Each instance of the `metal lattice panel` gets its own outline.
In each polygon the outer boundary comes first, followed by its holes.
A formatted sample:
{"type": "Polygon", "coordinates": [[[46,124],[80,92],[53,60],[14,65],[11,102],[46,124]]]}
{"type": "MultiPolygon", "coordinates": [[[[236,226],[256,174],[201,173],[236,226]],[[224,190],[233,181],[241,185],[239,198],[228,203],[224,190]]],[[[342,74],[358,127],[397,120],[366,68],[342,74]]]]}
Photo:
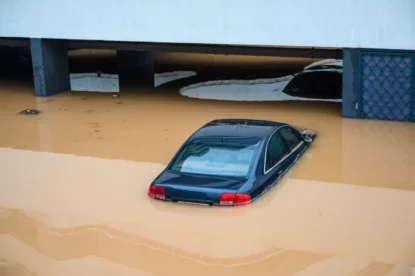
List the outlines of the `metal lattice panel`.
{"type": "Polygon", "coordinates": [[[361,117],[365,118],[387,120],[413,121],[415,112],[414,95],[415,79],[413,74],[414,56],[381,54],[373,53],[366,53],[361,55],[361,66],[360,71],[361,77],[360,82],[360,106],[359,106],[361,117]]]}

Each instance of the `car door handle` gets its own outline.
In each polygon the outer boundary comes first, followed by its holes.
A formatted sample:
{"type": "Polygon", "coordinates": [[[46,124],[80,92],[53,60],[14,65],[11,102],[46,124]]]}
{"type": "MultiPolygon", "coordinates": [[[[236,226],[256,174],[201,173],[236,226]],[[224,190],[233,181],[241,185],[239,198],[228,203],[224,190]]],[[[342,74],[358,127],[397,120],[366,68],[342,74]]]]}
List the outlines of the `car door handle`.
{"type": "Polygon", "coordinates": [[[278,175],[280,175],[284,172],[282,170],[278,172],[278,175]]]}

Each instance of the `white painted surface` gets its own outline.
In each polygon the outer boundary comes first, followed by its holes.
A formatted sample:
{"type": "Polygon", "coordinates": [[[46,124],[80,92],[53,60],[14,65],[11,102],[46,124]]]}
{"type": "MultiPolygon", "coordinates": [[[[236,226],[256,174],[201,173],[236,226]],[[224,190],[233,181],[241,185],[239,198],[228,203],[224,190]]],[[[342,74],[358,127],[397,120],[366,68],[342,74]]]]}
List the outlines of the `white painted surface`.
{"type": "Polygon", "coordinates": [[[180,79],[185,78],[186,78],[197,75],[197,73],[192,71],[175,71],[171,72],[159,73],[155,74],[155,85],[156,87],[161,85],[165,83],[180,79]]]}
{"type": "Polygon", "coordinates": [[[119,84],[118,75],[114,74],[103,74],[99,76],[95,73],[79,73],[75,74],[71,73],[70,78],[71,91],[77,91],[100,92],[108,92],[119,93],[119,84]]]}
{"type": "MultiPolygon", "coordinates": [[[[71,91],[106,92],[118,93],[120,89],[119,88],[119,83],[118,74],[101,74],[99,77],[97,73],[70,73],[71,91]]],[[[180,79],[190,77],[196,75],[196,72],[190,71],[173,71],[175,72],[158,73],[154,75],[155,81],[155,87],[159,86],[165,83],[180,79]]]]}
{"type": "Polygon", "coordinates": [[[0,0],[0,37],[30,37],[76,39],[134,41],[192,43],[260,45],[317,46],[330,47],[360,47],[415,50],[415,0],[344,0],[340,1],[320,0],[226,0],[195,1],[191,0],[127,0],[113,1],[91,0],[0,0]]]}

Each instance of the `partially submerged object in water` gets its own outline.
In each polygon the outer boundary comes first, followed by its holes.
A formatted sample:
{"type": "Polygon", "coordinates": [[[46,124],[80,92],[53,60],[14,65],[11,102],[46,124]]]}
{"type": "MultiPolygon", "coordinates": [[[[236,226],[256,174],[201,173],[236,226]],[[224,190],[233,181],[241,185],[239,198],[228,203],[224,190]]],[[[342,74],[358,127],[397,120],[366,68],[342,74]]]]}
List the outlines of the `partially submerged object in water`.
{"type": "Polygon", "coordinates": [[[167,167],[154,181],[149,187],[148,194],[153,199],[183,203],[192,203],[205,205],[228,206],[244,205],[250,203],[258,198],[276,184],[282,177],[298,160],[313,141],[316,136],[315,132],[283,123],[255,120],[233,119],[212,121],[201,128],[187,140],[167,167]]]}
{"type": "Polygon", "coordinates": [[[40,114],[41,111],[36,109],[26,109],[22,111],[18,114],[25,115],[36,115],[40,114]]]}

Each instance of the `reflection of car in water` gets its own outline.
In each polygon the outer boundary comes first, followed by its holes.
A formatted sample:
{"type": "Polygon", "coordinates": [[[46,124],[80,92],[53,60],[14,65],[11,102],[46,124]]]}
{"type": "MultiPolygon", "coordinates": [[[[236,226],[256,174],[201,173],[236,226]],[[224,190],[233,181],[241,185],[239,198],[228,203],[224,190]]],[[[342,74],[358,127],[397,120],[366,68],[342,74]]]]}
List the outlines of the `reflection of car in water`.
{"type": "Polygon", "coordinates": [[[305,67],[303,71],[295,75],[293,79],[289,81],[283,90],[283,92],[291,96],[307,98],[330,99],[342,99],[342,75],[343,69],[342,64],[342,60],[324,60],[308,65],[310,66],[305,67]]]}
{"type": "Polygon", "coordinates": [[[229,119],[213,121],[202,127],[187,140],[167,167],[154,181],[149,188],[148,194],[151,198],[168,201],[188,203],[195,203],[209,205],[242,205],[252,202],[277,183],[292,165],[296,162],[311,143],[315,137],[315,133],[304,129],[277,122],[250,120],[229,119]]]}

